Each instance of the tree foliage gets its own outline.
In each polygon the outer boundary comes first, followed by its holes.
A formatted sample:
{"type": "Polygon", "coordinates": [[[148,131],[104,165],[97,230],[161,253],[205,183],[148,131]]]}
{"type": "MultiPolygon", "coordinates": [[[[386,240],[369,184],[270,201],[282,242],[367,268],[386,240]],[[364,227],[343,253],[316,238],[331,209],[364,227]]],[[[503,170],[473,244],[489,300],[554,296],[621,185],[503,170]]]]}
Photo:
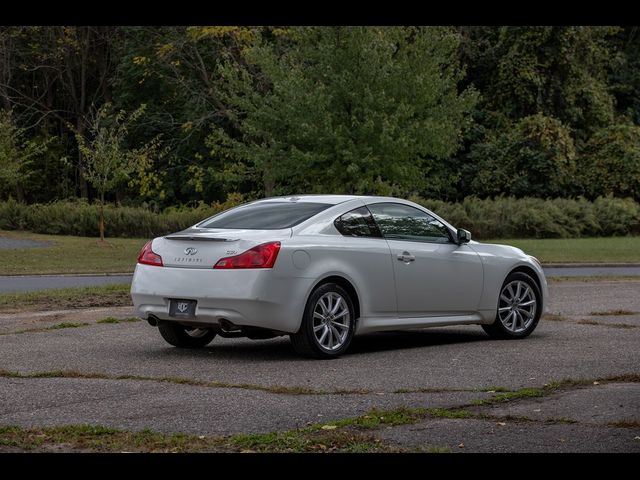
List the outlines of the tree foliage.
{"type": "Polygon", "coordinates": [[[85,134],[76,131],[76,138],[84,163],[85,178],[97,191],[101,206],[100,215],[100,239],[104,241],[104,220],[102,208],[105,200],[105,194],[126,183],[132,181],[131,177],[134,172],[138,170],[140,165],[148,165],[159,152],[159,138],[154,140],[139,147],[127,149],[124,147],[131,125],[139,119],[144,112],[145,106],[143,105],[129,115],[123,110],[114,113],[110,113],[111,104],[104,104],[94,115],[85,134]]]}
{"type": "Polygon", "coordinates": [[[226,62],[221,69],[239,129],[217,129],[208,139],[213,154],[226,155],[229,170],[237,172],[238,164],[245,166],[245,172],[261,180],[266,195],[290,192],[405,193],[422,191],[427,187],[437,190],[442,180],[434,177],[437,165],[457,150],[466,116],[475,103],[476,95],[472,88],[458,93],[457,84],[463,75],[456,58],[457,38],[450,30],[443,28],[393,28],[335,27],[331,28],[300,28],[292,32],[295,41],[286,44],[262,41],[246,51],[247,67],[240,70],[235,63],[226,62]]]}
{"type": "Polygon", "coordinates": [[[613,195],[639,198],[637,162],[637,129],[640,122],[640,36],[638,27],[536,26],[504,27],[291,27],[195,26],[135,27],[84,26],[26,27],[0,27],[0,97],[2,150],[0,200],[11,196],[27,202],[44,202],[73,197],[95,199],[155,207],[223,202],[232,194],[254,197],[305,192],[368,193],[411,195],[447,200],[502,195],[554,197],[613,195]],[[92,178],[90,144],[96,140],[95,113],[111,104],[111,114],[102,120],[117,124],[118,111],[136,112],[142,103],[147,107],[117,143],[120,156],[162,139],[162,155],[139,155],[135,168],[104,190],[92,178]]]}

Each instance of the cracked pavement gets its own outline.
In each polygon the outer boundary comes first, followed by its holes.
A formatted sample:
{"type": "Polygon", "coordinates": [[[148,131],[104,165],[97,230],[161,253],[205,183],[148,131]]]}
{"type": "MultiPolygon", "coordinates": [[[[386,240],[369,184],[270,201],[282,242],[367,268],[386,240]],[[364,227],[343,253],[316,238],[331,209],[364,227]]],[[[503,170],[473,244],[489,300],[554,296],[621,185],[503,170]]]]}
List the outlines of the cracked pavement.
{"type": "Polygon", "coordinates": [[[640,374],[640,281],[551,282],[551,314],[528,339],[517,341],[490,340],[478,326],[424,329],[419,331],[378,333],[355,338],[349,353],[331,362],[297,358],[286,338],[259,341],[217,338],[203,350],[180,350],[165,344],[157,331],[145,322],[96,325],[95,320],[109,316],[124,318],[132,315],[130,307],[39,313],[1,314],[0,321],[0,394],[0,425],[39,426],[90,424],[134,430],[150,429],[162,432],[180,432],[214,436],[288,430],[363,415],[373,408],[383,410],[401,407],[462,408],[473,413],[475,417],[455,419],[426,417],[411,425],[385,426],[370,432],[390,445],[412,448],[424,447],[445,448],[453,452],[640,452],[640,383],[627,380],[562,388],[543,397],[519,399],[500,404],[477,406],[473,404],[496,394],[478,390],[499,387],[515,390],[567,379],[595,380],[613,376],[640,374]],[[46,327],[69,321],[91,323],[84,327],[15,334],[18,330],[46,327]],[[218,387],[166,382],[175,377],[221,383],[218,387]],[[52,378],[13,378],[6,372],[33,373],[59,372],[52,378]],[[71,372],[107,377],[134,375],[152,379],[72,378],[71,372]],[[273,393],[280,387],[312,389],[318,394],[273,393]],[[338,390],[361,391],[346,394],[338,390]]]}

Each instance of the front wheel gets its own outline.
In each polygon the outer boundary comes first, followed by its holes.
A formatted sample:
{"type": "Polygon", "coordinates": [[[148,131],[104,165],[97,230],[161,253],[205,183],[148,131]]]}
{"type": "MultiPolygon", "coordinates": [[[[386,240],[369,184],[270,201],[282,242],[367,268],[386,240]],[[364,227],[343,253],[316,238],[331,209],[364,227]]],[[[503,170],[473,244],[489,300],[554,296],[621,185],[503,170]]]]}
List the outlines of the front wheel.
{"type": "Polygon", "coordinates": [[[495,338],[508,339],[524,338],[531,334],[536,327],[541,315],[541,294],[538,286],[531,276],[521,272],[514,272],[508,276],[502,286],[498,300],[498,308],[494,323],[489,325],[481,325],[487,334],[495,338]]]}
{"type": "Polygon", "coordinates": [[[215,338],[216,334],[215,330],[189,327],[174,322],[160,321],[158,324],[158,328],[165,341],[174,346],[182,348],[200,348],[206,346],[215,338]]]}
{"type": "Polygon", "coordinates": [[[336,284],[328,283],[317,288],[310,296],[306,305],[300,329],[297,333],[290,335],[292,344],[296,352],[302,355],[314,358],[333,358],[337,357],[346,351],[352,339],[355,329],[355,310],[350,296],[343,288],[336,284]]]}

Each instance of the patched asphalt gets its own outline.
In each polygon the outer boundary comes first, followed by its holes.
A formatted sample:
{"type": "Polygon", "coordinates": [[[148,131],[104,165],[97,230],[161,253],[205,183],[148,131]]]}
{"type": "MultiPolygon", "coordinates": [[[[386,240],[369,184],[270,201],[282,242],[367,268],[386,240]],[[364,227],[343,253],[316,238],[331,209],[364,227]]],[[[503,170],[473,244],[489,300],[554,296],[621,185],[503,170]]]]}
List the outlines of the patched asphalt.
{"type": "Polygon", "coordinates": [[[25,292],[29,292],[49,289],[74,288],[115,284],[131,284],[132,275],[13,275],[11,276],[0,276],[0,293],[25,292]]]}
{"type": "MultiPolygon", "coordinates": [[[[426,329],[421,331],[378,333],[355,338],[349,354],[330,362],[297,358],[286,338],[259,341],[217,338],[203,350],[181,350],[168,346],[147,322],[107,324],[34,333],[0,335],[0,369],[24,373],[70,371],[112,376],[133,375],[157,378],[178,377],[243,385],[248,388],[206,387],[137,380],[58,378],[34,379],[0,378],[0,424],[29,426],[89,423],[137,430],[144,429],[215,435],[283,430],[360,415],[373,408],[418,407],[474,408],[472,402],[493,395],[476,389],[537,387],[566,378],[588,380],[640,373],[640,282],[562,283],[551,283],[551,312],[561,317],[555,321],[543,320],[528,339],[517,341],[493,341],[477,326],[426,329]],[[332,392],[340,390],[363,390],[367,393],[298,395],[262,391],[251,387],[295,387],[332,392]],[[634,313],[629,315],[590,316],[595,312],[610,312],[623,309],[634,313]],[[606,322],[626,322],[633,328],[614,328],[606,322]],[[576,323],[586,316],[599,324],[576,323]],[[409,393],[397,392],[422,389],[441,390],[409,393]]],[[[446,447],[454,451],[640,451],[638,383],[626,381],[570,388],[542,398],[526,399],[480,409],[493,416],[527,417],[527,421],[507,421],[505,427],[486,419],[425,419],[413,425],[384,428],[376,432],[386,442],[413,447],[446,447]],[[553,419],[567,419],[578,423],[547,423],[553,419]],[[610,426],[625,421],[626,428],[610,426]]]]}
{"type": "Polygon", "coordinates": [[[12,249],[35,248],[46,247],[52,244],[48,241],[39,241],[24,239],[17,239],[2,237],[0,237],[0,249],[12,249]]]}

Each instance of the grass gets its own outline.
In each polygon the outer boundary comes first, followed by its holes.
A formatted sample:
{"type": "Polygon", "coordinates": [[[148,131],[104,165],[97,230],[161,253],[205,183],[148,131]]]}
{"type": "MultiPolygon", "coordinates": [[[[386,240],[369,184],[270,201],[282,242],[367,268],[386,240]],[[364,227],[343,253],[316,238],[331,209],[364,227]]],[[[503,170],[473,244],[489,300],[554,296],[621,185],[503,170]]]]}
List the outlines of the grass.
{"type": "Polygon", "coordinates": [[[88,273],[109,273],[132,272],[135,266],[137,257],[146,239],[107,238],[108,246],[100,245],[97,238],[36,234],[28,232],[8,231],[0,231],[0,236],[15,239],[23,239],[50,242],[50,246],[38,248],[14,249],[0,249],[0,275],[33,274],[88,273]]]}
{"type": "Polygon", "coordinates": [[[88,323],[84,323],[66,322],[62,322],[64,323],[57,324],[47,327],[46,326],[46,330],[55,330],[71,328],[77,328],[87,326],[90,324],[88,323]]]}
{"type": "Polygon", "coordinates": [[[470,418],[474,416],[471,412],[463,409],[434,408],[429,408],[426,412],[431,416],[437,418],[460,419],[466,418],[470,418]]]}
{"type": "Polygon", "coordinates": [[[101,324],[109,324],[130,323],[137,322],[141,321],[141,319],[137,317],[118,318],[112,317],[107,317],[97,321],[96,323],[101,324]]]}
{"type": "Polygon", "coordinates": [[[0,427],[0,446],[8,446],[27,450],[42,449],[47,446],[63,445],[68,449],[74,451],[103,452],[140,452],[163,453],[198,452],[288,453],[301,452],[316,453],[335,452],[359,453],[370,452],[401,452],[401,449],[385,445],[378,439],[358,432],[344,431],[318,431],[306,429],[260,434],[244,434],[227,437],[213,437],[182,434],[166,434],[145,430],[138,432],[133,432],[99,426],[83,425],[71,425],[58,427],[38,428],[25,428],[13,426],[0,427]]]}
{"type": "Polygon", "coordinates": [[[519,399],[541,397],[547,395],[551,391],[544,388],[523,388],[515,391],[499,393],[487,399],[477,400],[473,402],[476,405],[488,405],[498,403],[504,403],[519,399]]]}
{"type": "Polygon", "coordinates": [[[602,311],[595,311],[590,313],[589,315],[594,316],[618,316],[633,315],[637,312],[630,311],[628,310],[616,309],[618,310],[602,311]]]}
{"type": "Polygon", "coordinates": [[[64,445],[73,450],[96,452],[184,452],[220,450],[223,446],[223,442],[219,439],[180,434],[164,434],[145,430],[138,432],[132,432],[99,426],[85,425],[71,425],[66,426],[43,428],[24,428],[12,426],[0,427],[0,445],[16,447],[26,450],[31,450],[48,445],[64,445]]]}
{"type": "MultiPolygon", "coordinates": [[[[50,242],[51,246],[39,248],[17,249],[0,249],[0,275],[31,274],[91,273],[109,273],[132,272],[135,266],[137,256],[146,239],[107,238],[108,246],[100,245],[96,238],[38,234],[27,232],[2,230],[0,235],[8,238],[25,239],[50,242]]],[[[599,263],[612,262],[640,262],[640,236],[634,237],[617,237],[562,239],[508,239],[486,240],[487,243],[499,243],[511,245],[521,248],[527,253],[535,256],[543,263],[564,263],[587,262],[599,263]]]]}
{"type": "Polygon", "coordinates": [[[547,276],[547,283],[574,282],[586,282],[590,283],[607,282],[636,282],[640,281],[640,276],[634,275],[597,275],[593,276],[547,276]]]}
{"type": "Polygon", "coordinates": [[[614,427],[621,428],[625,428],[640,429],[640,421],[636,420],[619,420],[621,421],[617,421],[608,423],[609,426],[614,427]]]}
{"type": "MultiPolygon", "coordinates": [[[[31,328],[5,332],[0,333],[0,335],[22,334],[29,333],[35,333],[63,329],[84,327],[92,325],[91,323],[81,322],[83,323],[69,322],[64,322],[46,327],[31,328]]],[[[136,322],[141,321],[141,319],[135,317],[131,317],[122,319],[118,319],[111,317],[107,317],[94,323],[99,324],[114,324],[136,322]]],[[[3,370],[0,370],[0,376],[2,376],[3,370]]]]}
{"type": "Polygon", "coordinates": [[[536,257],[543,263],[595,263],[640,262],[640,236],[632,237],[613,237],[591,238],[561,239],[522,239],[490,240],[482,241],[488,243],[500,243],[515,246],[536,257]]]}
{"type": "MultiPolygon", "coordinates": [[[[640,326],[638,325],[622,323],[617,323],[601,322],[596,320],[590,319],[584,319],[574,320],[560,315],[552,314],[545,314],[542,320],[547,321],[562,322],[583,325],[598,326],[610,328],[625,329],[631,329],[640,328],[640,326]]],[[[591,315],[595,315],[592,312],[591,315]]]]}
{"type": "Polygon", "coordinates": [[[126,284],[113,284],[100,286],[53,289],[32,292],[10,293],[0,294],[0,311],[20,311],[36,308],[40,310],[55,309],[71,309],[110,306],[131,306],[130,285],[126,284]]]}
{"type": "Polygon", "coordinates": [[[400,407],[392,410],[379,410],[374,408],[364,415],[358,417],[339,420],[330,424],[329,426],[341,427],[352,426],[367,429],[373,429],[378,428],[382,425],[394,426],[399,425],[412,424],[422,418],[427,410],[420,408],[412,408],[400,407]]]}

